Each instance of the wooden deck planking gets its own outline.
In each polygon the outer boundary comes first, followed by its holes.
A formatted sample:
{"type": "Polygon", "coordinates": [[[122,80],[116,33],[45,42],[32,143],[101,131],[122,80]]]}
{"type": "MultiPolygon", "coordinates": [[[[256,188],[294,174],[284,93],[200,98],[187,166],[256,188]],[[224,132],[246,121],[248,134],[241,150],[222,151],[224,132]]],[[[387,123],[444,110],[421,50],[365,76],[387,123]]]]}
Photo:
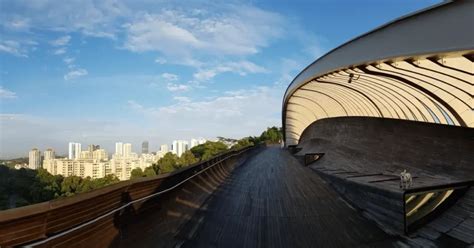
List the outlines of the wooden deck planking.
{"type": "Polygon", "coordinates": [[[232,175],[223,183],[198,212],[181,230],[177,237],[189,237],[182,243],[184,247],[340,247],[392,245],[395,239],[382,231],[372,222],[362,217],[357,211],[346,205],[336,192],[315,173],[310,169],[304,166],[286,151],[272,147],[266,149],[234,171],[232,175]]]}

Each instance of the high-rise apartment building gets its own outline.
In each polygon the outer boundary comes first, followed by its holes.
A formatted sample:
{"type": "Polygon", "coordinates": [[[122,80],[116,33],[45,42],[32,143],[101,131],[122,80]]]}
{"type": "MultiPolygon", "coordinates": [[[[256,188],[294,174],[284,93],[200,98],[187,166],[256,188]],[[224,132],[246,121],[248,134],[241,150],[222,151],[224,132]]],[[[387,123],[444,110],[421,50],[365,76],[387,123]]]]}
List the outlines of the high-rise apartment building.
{"type": "Polygon", "coordinates": [[[191,149],[192,148],[198,145],[198,140],[193,138],[194,139],[191,139],[189,148],[191,149]]]}
{"type": "Polygon", "coordinates": [[[100,145],[97,145],[92,144],[88,145],[88,151],[92,153],[96,150],[100,149],[100,145]]]}
{"type": "Polygon", "coordinates": [[[55,158],[55,154],[54,150],[50,148],[45,151],[44,150],[44,155],[43,159],[42,168],[47,169],[49,172],[48,168],[51,168],[52,163],[54,163],[55,158]]]}
{"type": "Polygon", "coordinates": [[[69,149],[68,158],[71,159],[78,159],[80,158],[81,150],[81,144],[79,143],[74,142],[70,142],[69,145],[69,149]]]}
{"type": "Polygon", "coordinates": [[[195,138],[191,139],[189,149],[190,149],[198,145],[204,144],[206,141],[207,140],[203,138],[193,139],[195,138]]]}
{"type": "Polygon", "coordinates": [[[120,156],[124,155],[123,154],[123,144],[122,142],[119,142],[115,143],[115,155],[120,156]]]}
{"type": "Polygon", "coordinates": [[[199,138],[198,141],[198,145],[199,145],[203,144],[207,142],[207,140],[203,138],[199,138]]]}
{"type": "Polygon", "coordinates": [[[206,143],[207,140],[203,138],[193,139],[195,138],[191,139],[190,145],[189,148],[190,149],[198,145],[200,145],[206,143]]]}
{"type": "Polygon", "coordinates": [[[93,152],[91,152],[88,150],[86,151],[81,151],[79,159],[92,159],[93,152]]]}
{"type": "Polygon", "coordinates": [[[52,149],[50,148],[45,151],[44,152],[44,160],[50,160],[55,159],[55,151],[52,149]]]}
{"type": "Polygon", "coordinates": [[[143,141],[142,144],[142,154],[148,154],[149,152],[149,142],[147,141],[143,141]]]}
{"type": "Polygon", "coordinates": [[[34,170],[40,168],[41,166],[41,153],[38,149],[34,148],[29,153],[29,168],[34,170]]]}
{"type": "Polygon", "coordinates": [[[91,159],[79,159],[75,160],[67,159],[55,159],[48,162],[47,164],[45,161],[45,168],[50,174],[55,175],[71,176],[88,177],[95,179],[96,178],[101,178],[109,174],[113,174],[110,163],[107,161],[99,161],[91,159]]]}
{"type": "Polygon", "coordinates": [[[105,149],[98,149],[94,151],[93,150],[93,155],[92,155],[94,160],[104,161],[108,160],[108,155],[105,149]]]}
{"type": "MultiPolygon", "coordinates": [[[[87,158],[91,152],[87,151],[83,151],[80,155],[84,158],[74,159],[59,159],[45,160],[43,166],[47,171],[53,175],[73,176],[97,178],[101,178],[112,173],[121,180],[126,180],[130,179],[131,173],[132,170],[139,167],[143,170],[150,166],[158,160],[158,156],[151,154],[143,154],[139,157],[134,153],[131,152],[129,157],[116,156],[109,160],[107,153],[104,149],[98,149],[93,152],[92,158],[87,158]]],[[[123,147],[129,147],[125,143],[123,147]]]]}
{"type": "Polygon", "coordinates": [[[188,142],[183,140],[174,140],[172,146],[172,153],[176,154],[179,158],[187,149],[188,151],[188,142]]]}
{"type": "Polygon", "coordinates": [[[167,144],[164,144],[160,146],[160,150],[156,153],[157,157],[157,159],[158,159],[162,158],[165,154],[169,152],[169,148],[167,144]]]}
{"type": "Polygon", "coordinates": [[[130,143],[127,143],[123,144],[123,157],[128,158],[131,156],[132,152],[132,145],[130,143]]]}
{"type": "Polygon", "coordinates": [[[169,148],[167,144],[164,144],[160,146],[160,151],[166,154],[167,153],[169,152],[169,148]]]}

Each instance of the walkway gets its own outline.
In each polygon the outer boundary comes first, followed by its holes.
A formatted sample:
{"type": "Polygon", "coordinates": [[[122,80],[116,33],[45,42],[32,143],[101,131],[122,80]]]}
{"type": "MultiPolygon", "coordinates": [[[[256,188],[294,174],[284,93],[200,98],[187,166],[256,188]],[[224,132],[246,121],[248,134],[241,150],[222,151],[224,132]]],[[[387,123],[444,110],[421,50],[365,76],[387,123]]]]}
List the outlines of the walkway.
{"type": "Polygon", "coordinates": [[[299,161],[292,156],[286,151],[273,146],[264,150],[236,169],[220,188],[215,192],[199,210],[197,214],[183,227],[177,236],[179,246],[186,247],[323,247],[390,246],[396,239],[384,233],[375,224],[361,216],[358,212],[347,205],[332,188],[323,181],[314,171],[301,165],[299,161]]]}

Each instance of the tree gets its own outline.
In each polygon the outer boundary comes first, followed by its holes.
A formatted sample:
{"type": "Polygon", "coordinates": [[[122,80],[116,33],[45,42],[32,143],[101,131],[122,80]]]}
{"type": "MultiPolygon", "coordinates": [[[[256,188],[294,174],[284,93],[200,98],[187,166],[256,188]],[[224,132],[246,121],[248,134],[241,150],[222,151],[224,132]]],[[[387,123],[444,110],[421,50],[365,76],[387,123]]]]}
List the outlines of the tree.
{"type": "Polygon", "coordinates": [[[14,178],[12,181],[13,185],[13,189],[12,196],[17,199],[15,205],[17,207],[31,204],[35,203],[40,202],[41,198],[36,196],[37,189],[35,185],[38,185],[38,178],[36,178],[36,171],[34,170],[26,169],[22,168],[22,169],[16,171],[12,169],[12,175],[14,178]]]}
{"type": "Polygon", "coordinates": [[[71,176],[64,178],[64,179],[61,185],[61,191],[63,196],[71,196],[77,193],[79,193],[81,192],[81,188],[82,178],[77,176],[71,176]]]}
{"type": "Polygon", "coordinates": [[[267,128],[267,130],[262,133],[260,137],[261,140],[266,142],[269,143],[279,143],[282,139],[282,135],[281,128],[278,128],[274,126],[272,127],[267,128]]]}
{"type": "Polygon", "coordinates": [[[13,169],[0,165],[0,210],[28,205],[51,200],[60,197],[66,197],[100,188],[120,181],[115,175],[109,175],[103,178],[96,179],[86,178],[82,178],[75,176],[63,177],[59,175],[52,175],[46,170],[41,168],[37,170],[32,170],[23,168],[19,170],[13,169]]]}
{"type": "Polygon", "coordinates": [[[237,141],[237,142],[238,143],[233,146],[232,147],[233,150],[237,150],[250,146],[254,145],[254,144],[251,140],[250,142],[250,137],[245,137],[247,138],[243,138],[237,141]]]}
{"type": "Polygon", "coordinates": [[[221,142],[207,142],[204,144],[206,147],[205,151],[201,159],[203,160],[207,160],[210,159],[215,156],[225,152],[228,151],[228,147],[223,143],[221,142]]]}
{"type": "Polygon", "coordinates": [[[227,138],[220,136],[217,137],[219,143],[220,142],[221,142],[225,144],[233,144],[237,142],[237,140],[232,138],[227,138]]]}
{"type": "Polygon", "coordinates": [[[155,164],[153,165],[154,171],[155,169],[156,174],[160,174],[167,173],[171,172],[177,168],[177,162],[178,158],[177,155],[174,154],[170,152],[168,152],[155,164]]]}
{"type": "Polygon", "coordinates": [[[260,137],[253,136],[249,136],[248,138],[250,142],[254,144],[255,145],[257,145],[261,143],[262,141],[260,137]]]}
{"type": "Polygon", "coordinates": [[[102,178],[93,179],[91,182],[92,184],[93,189],[96,189],[104,187],[108,185],[120,182],[120,181],[115,175],[111,174],[109,174],[102,178]]]}
{"type": "Polygon", "coordinates": [[[188,166],[197,162],[199,161],[189,149],[188,151],[184,152],[178,160],[177,163],[178,167],[183,167],[188,166]]]}
{"type": "Polygon", "coordinates": [[[223,143],[219,141],[216,142],[208,141],[206,143],[196,146],[191,149],[191,151],[194,155],[200,161],[206,160],[211,158],[228,150],[228,147],[223,143]]]}
{"type": "Polygon", "coordinates": [[[150,167],[146,167],[144,171],[144,176],[148,177],[152,176],[156,176],[157,174],[151,165],[150,167]]]}
{"type": "Polygon", "coordinates": [[[90,191],[96,189],[93,182],[95,180],[88,177],[84,178],[83,178],[80,185],[80,190],[76,193],[81,193],[90,191]]]}
{"type": "Polygon", "coordinates": [[[7,209],[10,207],[10,203],[11,193],[14,192],[14,186],[12,182],[13,177],[10,168],[4,165],[0,165],[0,210],[7,209]]]}
{"type": "Polygon", "coordinates": [[[206,148],[205,144],[201,144],[196,146],[195,146],[189,150],[193,153],[193,155],[199,160],[201,160],[202,157],[205,152],[206,148]]]}
{"type": "Polygon", "coordinates": [[[134,169],[131,172],[131,179],[145,176],[141,168],[139,167],[134,169]]]}
{"type": "Polygon", "coordinates": [[[32,187],[31,193],[33,202],[40,202],[50,200],[61,195],[61,186],[63,179],[61,175],[55,176],[51,175],[46,169],[40,168],[35,172],[37,172],[36,176],[36,180],[32,183],[32,187]]]}

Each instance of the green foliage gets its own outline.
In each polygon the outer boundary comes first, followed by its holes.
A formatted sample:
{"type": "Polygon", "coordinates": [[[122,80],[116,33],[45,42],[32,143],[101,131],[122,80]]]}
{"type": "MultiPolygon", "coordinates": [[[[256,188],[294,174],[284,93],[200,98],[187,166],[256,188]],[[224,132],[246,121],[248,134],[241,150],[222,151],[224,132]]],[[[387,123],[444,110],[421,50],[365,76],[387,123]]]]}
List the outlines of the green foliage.
{"type": "Polygon", "coordinates": [[[4,165],[0,165],[0,210],[8,208],[10,204],[10,197],[12,190],[13,185],[12,184],[12,178],[10,175],[10,169],[6,166],[4,165]]]}
{"type": "Polygon", "coordinates": [[[153,165],[154,171],[155,169],[156,174],[160,174],[167,173],[171,172],[177,168],[178,168],[177,163],[178,159],[177,155],[174,154],[170,152],[169,152],[163,156],[157,163],[153,165]]]}
{"type": "Polygon", "coordinates": [[[37,177],[37,171],[26,169],[15,170],[3,165],[0,165],[0,209],[6,209],[14,207],[18,207],[40,202],[54,197],[54,192],[51,192],[51,189],[47,187],[47,180],[40,180],[43,178],[37,177]]]}
{"type": "Polygon", "coordinates": [[[267,143],[280,143],[283,137],[282,133],[282,129],[274,126],[274,127],[267,128],[267,130],[262,133],[260,137],[260,140],[267,143]]]}
{"type": "Polygon", "coordinates": [[[201,160],[202,157],[205,152],[206,148],[205,144],[202,144],[195,146],[189,150],[193,153],[194,156],[200,160],[201,160]]]}
{"type": "Polygon", "coordinates": [[[141,168],[136,168],[131,171],[131,179],[135,178],[144,177],[154,176],[157,175],[155,171],[151,165],[150,167],[146,167],[144,171],[143,172],[141,168]]]}
{"type": "Polygon", "coordinates": [[[61,188],[62,196],[71,196],[75,194],[86,192],[104,187],[108,185],[116,183],[120,181],[115,175],[108,175],[102,178],[92,179],[88,177],[87,178],[83,178],[76,176],[72,176],[64,178],[63,183],[62,181],[61,188]]]}
{"type": "Polygon", "coordinates": [[[16,164],[28,164],[29,160],[29,158],[27,157],[21,157],[23,158],[19,158],[4,160],[0,160],[0,165],[4,165],[8,167],[13,169],[16,164]]]}
{"type": "Polygon", "coordinates": [[[82,178],[77,176],[69,176],[64,179],[61,185],[61,192],[63,196],[71,196],[77,193],[80,193],[82,188],[81,186],[82,180],[82,178]]]}
{"type": "Polygon", "coordinates": [[[199,161],[189,149],[188,151],[184,152],[178,160],[177,163],[178,167],[183,167],[194,164],[195,163],[199,161]]]}
{"type": "Polygon", "coordinates": [[[191,151],[194,155],[200,161],[204,161],[224,152],[228,151],[228,148],[223,142],[219,141],[216,142],[208,141],[206,143],[196,146],[191,149],[191,151]]]}
{"type": "Polygon", "coordinates": [[[110,174],[102,178],[93,179],[91,182],[92,184],[92,188],[95,189],[101,188],[106,186],[109,185],[120,182],[120,180],[114,175],[110,174]]]}
{"type": "Polygon", "coordinates": [[[59,175],[54,176],[50,174],[44,169],[41,168],[37,170],[23,169],[18,170],[9,168],[0,164],[0,209],[5,209],[23,206],[50,200],[61,197],[65,197],[103,187],[120,181],[113,175],[109,175],[103,178],[98,179],[82,178],[76,176],[66,177],[65,178],[59,175]]]}
{"type": "Polygon", "coordinates": [[[217,138],[219,142],[221,142],[225,144],[226,143],[234,143],[238,141],[238,140],[230,138],[227,138],[219,136],[217,138]]]}
{"type": "Polygon", "coordinates": [[[40,202],[49,200],[61,196],[61,189],[64,178],[60,175],[54,176],[48,173],[46,169],[41,168],[36,171],[37,172],[36,177],[37,181],[35,179],[32,187],[34,192],[32,192],[34,202],[40,202]]]}
{"type": "MultiPolygon", "coordinates": [[[[170,152],[166,154],[152,166],[155,174],[153,174],[149,168],[147,173],[143,173],[147,176],[158,174],[168,173],[180,168],[181,168],[197,163],[197,162],[209,159],[228,150],[227,146],[221,142],[213,142],[209,141],[204,144],[199,145],[194,147],[190,150],[184,152],[180,157],[170,152]]],[[[144,171],[147,172],[147,170],[144,171]]]]}
{"type": "Polygon", "coordinates": [[[246,138],[241,139],[237,141],[237,144],[233,145],[231,149],[236,150],[242,149],[246,147],[254,145],[254,144],[250,139],[250,137],[246,137],[246,138]]]}
{"type": "Polygon", "coordinates": [[[262,143],[262,141],[260,137],[253,136],[249,136],[248,138],[250,142],[254,144],[254,145],[258,145],[262,143]]]}
{"type": "Polygon", "coordinates": [[[150,167],[146,167],[144,171],[144,176],[147,177],[153,176],[157,175],[157,174],[151,165],[150,167]]]}
{"type": "Polygon", "coordinates": [[[89,177],[85,178],[81,178],[81,180],[79,186],[79,192],[77,193],[83,192],[87,192],[92,190],[96,188],[94,185],[93,180],[89,177]]]}
{"type": "Polygon", "coordinates": [[[138,168],[133,169],[131,172],[131,179],[136,178],[137,178],[145,176],[144,173],[141,168],[138,167],[138,168]]]}

